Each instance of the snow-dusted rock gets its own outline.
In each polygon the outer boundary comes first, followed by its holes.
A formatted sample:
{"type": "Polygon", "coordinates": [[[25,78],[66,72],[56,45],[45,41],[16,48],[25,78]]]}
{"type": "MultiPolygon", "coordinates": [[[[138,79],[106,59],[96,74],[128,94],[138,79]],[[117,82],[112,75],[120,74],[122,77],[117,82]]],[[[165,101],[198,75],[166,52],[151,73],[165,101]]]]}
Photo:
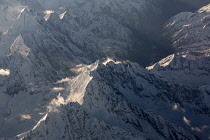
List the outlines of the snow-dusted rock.
{"type": "Polygon", "coordinates": [[[176,53],[165,58],[161,60],[161,61],[150,67],[148,67],[149,70],[163,78],[173,83],[181,84],[191,86],[198,86],[209,85],[210,71],[209,63],[210,59],[210,51],[209,44],[210,46],[209,29],[210,20],[209,15],[209,4],[194,13],[186,12],[181,13],[171,18],[169,22],[166,27],[166,31],[169,36],[170,34],[173,44],[174,48],[176,49],[176,53]]]}
{"type": "Polygon", "coordinates": [[[79,140],[93,139],[108,140],[117,139],[122,140],[120,139],[133,140],[141,140],[145,139],[141,137],[130,132],[128,132],[124,130],[114,126],[108,125],[102,121],[96,119],[88,115],[82,108],[78,103],[74,103],[72,102],[66,105],[62,105],[58,112],[50,112],[44,116],[36,126],[30,131],[18,136],[17,139],[30,140],[35,140],[39,139],[46,140],[58,140],[56,139],[62,140],[81,139],[79,140]]]}
{"type": "MultiPolygon", "coordinates": [[[[90,66],[86,66],[78,76],[64,84],[65,89],[62,93],[66,102],[78,102],[83,107],[86,112],[95,118],[102,120],[107,124],[116,126],[144,137],[145,138],[170,139],[192,139],[197,138],[190,134],[190,131],[185,129],[191,129],[191,125],[187,126],[183,120],[184,115],[189,115],[193,112],[203,113],[202,118],[206,121],[201,122],[205,125],[209,114],[208,107],[205,103],[202,91],[177,85],[172,85],[164,81],[149,73],[137,64],[132,63],[124,64],[116,64],[113,62],[109,62],[105,65],[98,61],[90,66]],[[172,124],[177,121],[183,122],[178,125],[172,124]],[[175,105],[179,106],[175,109],[173,109],[175,105]],[[70,95],[65,96],[66,93],[70,95]],[[160,117],[164,115],[164,118],[160,117]]],[[[197,118],[202,117],[200,116],[195,115],[190,119],[195,119],[192,121],[195,126],[201,124],[196,122],[197,118]]],[[[207,133],[210,130],[204,129],[207,133]]],[[[202,137],[206,137],[204,133],[202,137]]]]}
{"type": "Polygon", "coordinates": [[[169,34],[177,33],[174,43],[175,47],[181,48],[180,54],[172,55],[156,64],[150,72],[137,64],[124,62],[100,62],[105,58],[109,57],[123,60],[128,58],[134,36],[132,29],[140,28],[150,31],[145,23],[152,23],[147,20],[162,15],[159,3],[164,1],[145,0],[141,1],[130,0],[102,1],[68,0],[13,0],[5,0],[0,2],[0,10],[4,12],[5,17],[0,16],[1,29],[0,46],[0,138],[25,139],[121,139],[190,139],[207,138],[209,133],[209,94],[208,79],[208,25],[201,27],[203,23],[208,23],[208,11],[205,7],[198,12],[199,17],[198,22],[194,19],[191,20],[192,13],[186,13],[175,18],[178,22],[168,24],[169,34]],[[168,78],[169,73],[179,70],[186,70],[180,74],[182,78],[188,74],[193,75],[196,83],[191,80],[172,80],[168,78]],[[199,84],[199,88],[185,86],[191,84],[199,84]],[[193,48],[182,46],[184,41],[193,48]],[[200,50],[199,55],[195,57],[194,52],[198,52],[197,45],[200,50]],[[187,19],[192,23],[192,27],[188,27],[187,19]],[[175,32],[183,25],[183,31],[175,32]],[[188,37],[186,32],[194,30],[188,37]],[[179,40],[183,36],[187,41],[179,40]],[[172,67],[166,70],[160,68],[172,67]],[[195,30],[202,33],[195,34],[195,30]],[[205,17],[204,22],[199,20],[205,17]],[[165,70],[165,74],[159,70],[165,70]],[[166,76],[161,78],[158,76],[166,76]],[[202,43],[207,45],[200,45],[202,43]]]}

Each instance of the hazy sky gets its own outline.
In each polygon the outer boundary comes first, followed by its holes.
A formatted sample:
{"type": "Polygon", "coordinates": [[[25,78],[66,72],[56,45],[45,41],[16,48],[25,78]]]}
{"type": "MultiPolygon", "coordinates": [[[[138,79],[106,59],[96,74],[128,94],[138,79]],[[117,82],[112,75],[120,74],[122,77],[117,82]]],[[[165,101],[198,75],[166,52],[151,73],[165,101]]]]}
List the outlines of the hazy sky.
{"type": "Polygon", "coordinates": [[[210,0],[177,0],[191,6],[193,6],[193,8],[200,8],[200,7],[209,3],[210,3],[210,0]]]}

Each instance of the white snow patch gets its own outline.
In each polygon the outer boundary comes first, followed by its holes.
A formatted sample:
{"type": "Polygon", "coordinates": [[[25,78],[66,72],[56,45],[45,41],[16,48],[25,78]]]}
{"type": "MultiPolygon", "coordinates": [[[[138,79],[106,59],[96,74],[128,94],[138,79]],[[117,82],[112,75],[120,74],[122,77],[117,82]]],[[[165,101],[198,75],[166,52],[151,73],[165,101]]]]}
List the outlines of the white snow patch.
{"type": "Polygon", "coordinates": [[[9,76],[10,74],[10,70],[8,69],[0,69],[0,75],[5,76],[9,76]]]}
{"type": "Polygon", "coordinates": [[[43,121],[45,121],[48,115],[48,112],[46,115],[41,118],[43,119],[39,119],[41,120],[36,124],[32,130],[32,131],[36,129],[43,121]]]}
{"type": "Polygon", "coordinates": [[[178,110],[179,106],[179,104],[174,104],[172,109],[174,110],[178,110]]]}
{"type": "Polygon", "coordinates": [[[167,56],[169,57],[164,58],[157,63],[151,66],[145,68],[148,70],[155,69],[153,68],[157,65],[161,65],[159,66],[165,67],[169,65],[173,60],[175,55],[173,54],[171,55],[167,56]]]}
{"type": "Polygon", "coordinates": [[[190,24],[185,24],[187,25],[183,25],[183,27],[188,27],[192,25],[190,24]]]}
{"type": "Polygon", "coordinates": [[[190,120],[188,120],[184,115],[183,120],[188,126],[190,126],[190,120]]]}
{"type": "Polygon", "coordinates": [[[55,87],[51,90],[56,91],[63,91],[65,89],[61,87],[55,87]]]}
{"type": "Polygon", "coordinates": [[[19,16],[16,18],[19,19],[20,18],[22,14],[26,9],[26,7],[24,7],[20,12],[19,16]]]}
{"type": "Polygon", "coordinates": [[[61,83],[70,82],[71,80],[71,79],[66,77],[66,78],[60,80],[56,82],[57,84],[61,83]]]}
{"type": "Polygon", "coordinates": [[[54,11],[52,10],[45,10],[44,13],[45,14],[44,19],[47,21],[52,13],[54,13],[54,11]]]}
{"type": "Polygon", "coordinates": [[[172,106],[172,110],[179,111],[186,112],[185,109],[181,108],[179,104],[177,103],[176,103],[172,106]]]}
{"type": "Polygon", "coordinates": [[[65,10],[65,12],[59,15],[60,19],[63,19],[64,15],[65,17],[66,12],[65,10]]]}
{"type": "Polygon", "coordinates": [[[31,119],[31,115],[29,114],[25,114],[21,115],[21,120],[31,119]]]}
{"type": "Polygon", "coordinates": [[[161,66],[165,67],[169,65],[172,61],[174,58],[174,54],[171,55],[163,59],[159,62],[158,62],[161,66]]]}
{"type": "Polygon", "coordinates": [[[23,137],[27,135],[29,132],[29,131],[25,132],[24,132],[18,135],[17,134],[17,138],[20,138],[18,139],[23,140],[23,137]]]}
{"type": "Polygon", "coordinates": [[[108,58],[103,62],[101,62],[105,65],[110,62],[114,62],[116,64],[124,63],[128,63],[130,61],[126,60],[128,61],[116,61],[112,60],[114,59],[108,58]]]}
{"type": "Polygon", "coordinates": [[[41,115],[44,115],[46,113],[44,112],[42,112],[37,114],[41,115]]]}
{"type": "Polygon", "coordinates": [[[88,65],[80,64],[78,65],[76,65],[75,68],[70,69],[71,71],[77,73],[78,74],[84,71],[84,68],[88,67],[88,65]]]}
{"type": "Polygon", "coordinates": [[[204,130],[208,128],[209,127],[205,125],[201,127],[192,127],[191,129],[194,131],[201,132],[206,131],[204,130]]]}
{"type": "Polygon", "coordinates": [[[67,99],[66,101],[67,103],[70,102],[77,102],[82,105],[83,103],[83,99],[85,95],[86,89],[87,86],[92,79],[93,78],[90,74],[90,72],[95,70],[98,66],[99,61],[96,61],[94,64],[90,65],[87,66],[83,68],[83,72],[78,76],[76,78],[72,79],[71,84],[70,91],[70,95],[67,99]]]}
{"type": "Polygon", "coordinates": [[[67,102],[77,102],[82,105],[83,103],[83,98],[85,94],[86,88],[88,84],[92,79],[92,78],[94,78],[89,75],[90,73],[90,71],[86,71],[84,72],[74,79],[72,80],[72,84],[70,89],[71,89],[70,93],[71,93],[67,100],[67,102]]]}
{"type": "Polygon", "coordinates": [[[174,22],[170,23],[167,25],[165,26],[168,27],[173,26],[176,22],[177,21],[172,21],[174,22]]]}
{"type": "Polygon", "coordinates": [[[51,111],[56,112],[58,111],[57,108],[60,107],[61,104],[65,104],[65,100],[64,99],[61,95],[60,92],[56,99],[54,99],[51,101],[49,107],[48,105],[48,109],[51,113],[51,111]]]}
{"type": "Polygon", "coordinates": [[[198,10],[198,13],[209,12],[210,12],[210,4],[206,5],[208,6],[205,6],[198,10]]]}

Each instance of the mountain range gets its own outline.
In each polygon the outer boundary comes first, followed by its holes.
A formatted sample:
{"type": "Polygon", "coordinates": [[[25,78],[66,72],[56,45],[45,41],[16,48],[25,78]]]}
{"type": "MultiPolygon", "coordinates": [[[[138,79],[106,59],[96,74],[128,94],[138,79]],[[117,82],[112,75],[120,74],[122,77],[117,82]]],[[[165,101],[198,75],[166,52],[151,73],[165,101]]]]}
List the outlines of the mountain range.
{"type": "Polygon", "coordinates": [[[140,0],[91,0],[1,0],[0,5],[0,135],[0,140],[90,140],[94,139],[105,140],[119,139],[132,140],[206,140],[210,139],[210,49],[210,5],[208,0],[193,1],[189,0],[140,0]]]}

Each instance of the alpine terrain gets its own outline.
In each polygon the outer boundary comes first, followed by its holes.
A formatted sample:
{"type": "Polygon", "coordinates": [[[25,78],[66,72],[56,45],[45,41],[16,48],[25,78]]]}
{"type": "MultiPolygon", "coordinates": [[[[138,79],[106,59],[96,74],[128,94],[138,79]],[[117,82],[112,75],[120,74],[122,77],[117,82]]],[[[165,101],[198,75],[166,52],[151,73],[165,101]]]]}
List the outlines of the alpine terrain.
{"type": "Polygon", "coordinates": [[[0,140],[210,140],[210,0],[102,0],[0,0],[0,140]]]}

